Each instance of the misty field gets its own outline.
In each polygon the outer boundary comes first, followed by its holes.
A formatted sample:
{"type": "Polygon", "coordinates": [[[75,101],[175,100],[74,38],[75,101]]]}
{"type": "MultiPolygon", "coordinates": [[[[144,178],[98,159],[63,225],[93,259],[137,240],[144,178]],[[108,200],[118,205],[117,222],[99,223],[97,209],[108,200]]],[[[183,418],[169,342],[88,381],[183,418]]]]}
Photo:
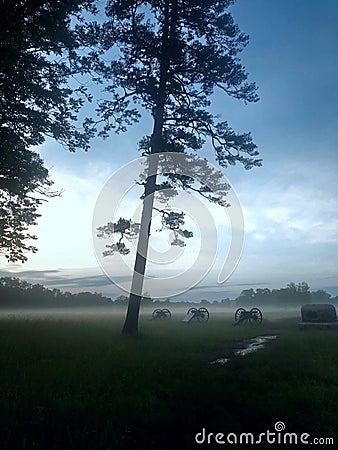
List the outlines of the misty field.
{"type": "MultiPolygon", "coordinates": [[[[92,449],[157,449],[222,448],[222,444],[216,444],[213,437],[216,433],[252,433],[256,436],[269,430],[273,433],[276,421],[284,422],[287,432],[310,434],[309,443],[313,437],[338,439],[338,332],[330,330],[300,331],[297,326],[298,316],[284,318],[270,312],[260,326],[233,326],[233,315],[222,313],[212,314],[209,323],[181,324],[182,313],[176,312],[170,320],[149,320],[152,312],[143,312],[139,338],[128,338],[120,335],[123,316],[101,313],[1,314],[0,319],[1,353],[0,360],[0,428],[2,449],[92,449]],[[239,340],[260,335],[278,335],[278,339],[270,342],[265,349],[245,356],[233,356],[233,350],[239,340]],[[204,429],[214,435],[210,437],[211,444],[197,444],[194,437],[204,429]],[[210,364],[214,359],[230,357],[230,361],[225,365],[210,364]]],[[[271,445],[260,444],[255,448],[275,448],[271,445]]],[[[238,444],[229,446],[236,448],[249,448],[238,444]]]]}

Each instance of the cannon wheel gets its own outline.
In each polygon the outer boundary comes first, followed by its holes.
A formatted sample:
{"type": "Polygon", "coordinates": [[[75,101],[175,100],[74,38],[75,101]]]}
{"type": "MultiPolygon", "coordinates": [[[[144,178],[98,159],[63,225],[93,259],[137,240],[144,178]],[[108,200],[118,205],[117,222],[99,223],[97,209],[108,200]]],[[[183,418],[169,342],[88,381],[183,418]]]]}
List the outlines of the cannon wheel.
{"type": "Polygon", "coordinates": [[[240,320],[242,313],[245,313],[246,312],[244,308],[238,308],[235,313],[235,321],[237,324],[240,320]]]}
{"type": "Polygon", "coordinates": [[[165,317],[170,319],[171,317],[171,313],[169,309],[165,308],[163,310],[162,308],[162,313],[166,314],[165,315],[165,317]]]}
{"type": "Polygon", "coordinates": [[[193,307],[191,308],[189,308],[187,312],[187,314],[192,313],[196,314],[197,310],[197,308],[193,307]]]}
{"type": "Polygon", "coordinates": [[[160,309],[156,309],[154,310],[152,316],[153,314],[153,319],[156,319],[160,317],[162,310],[160,309]]]}
{"type": "Polygon", "coordinates": [[[204,307],[200,307],[197,311],[197,320],[200,322],[207,322],[209,319],[209,314],[208,310],[204,307]]]}
{"type": "Polygon", "coordinates": [[[261,310],[257,308],[252,308],[250,311],[250,320],[249,318],[250,324],[259,324],[262,322],[263,316],[261,310]]]}

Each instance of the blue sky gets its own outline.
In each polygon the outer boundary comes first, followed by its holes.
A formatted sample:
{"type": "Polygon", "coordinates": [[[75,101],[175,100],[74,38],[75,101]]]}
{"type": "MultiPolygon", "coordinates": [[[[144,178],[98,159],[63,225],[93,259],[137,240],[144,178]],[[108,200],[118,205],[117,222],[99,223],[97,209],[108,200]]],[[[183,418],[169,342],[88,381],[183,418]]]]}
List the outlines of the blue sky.
{"type": "MultiPolygon", "coordinates": [[[[238,0],[231,10],[242,31],[250,35],[250,43],[241,55],[241,61],[259,88],[260,102],[249,105],[218,95],[213,98],[213,110],[220,113],[236,131],[251,131],[263,159],[263,167],[246,171],[240,166],[223,171],[236,192],[243,209],[245,225],[245,243],[241,259],[232,276],[222,285],[216,284],[221,254],[206,278],[184,297],[190,299],[217,299],[236,296],[246,287],[281,287],[292,281],[307,281],[313,289],[323,288],[334,295],[338,293],[338,186],[337,178],[338,154],[338,6],[337,0],[238,0]]],[[[113,136],[107,141],[95,140],[89,152],[70,154],[49,140],[39,150],[51,172],[56,187],[65,189],[63,196],[52,200],[41,208],[42,217],[32,231],[39,236],[39,253],[31,256],[26,264],[7,264],[5,258],[1,258],[2,274],[14,273],[30,281],[74,291],[91,290],[114,296],[119,294],[118,290],[102,272],[96,259],[92,241],[92,218],[96,201],[105,183],[117,169],[138,157],[136,143],[143,134],[149,134],[152,122],[147,117],[123,135],[113,136]]],[[[209,146],[202,154],[214,162],[209,146]]],[[[219,246],[228,239],[220,233],[219,246]]],[[[215,211],[216,222],[221,217],[215,211]]]]}

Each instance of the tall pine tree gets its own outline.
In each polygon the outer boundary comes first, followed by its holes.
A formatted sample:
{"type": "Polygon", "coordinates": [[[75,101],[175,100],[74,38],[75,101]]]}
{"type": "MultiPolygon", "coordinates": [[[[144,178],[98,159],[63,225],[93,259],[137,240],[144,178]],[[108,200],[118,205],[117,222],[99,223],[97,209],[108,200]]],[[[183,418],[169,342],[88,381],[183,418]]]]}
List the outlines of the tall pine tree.
{"type": "MultiPolygon", "coordinates": [[[[108,64],[101,60],[96,67],[99,81],[106,83],[107,98],[99,104],[98,112],[104,125],[99,134],[107,138],[110,131],[125,131],[129,125],[138,120],[142,109],[149,113],[153,120],[153,130],[139,142],[139,148],[143,155],[152,155],[164,152],[186,152],[200,150],[208,139],[215,151],[216,159],[222,168],[240,162],[247,169],[261,165],[256,148],[249,133],[236,133],[226,121],[221,121],[210,112],[211,97],[216,91],[246,102],[257,102],[256,85],[247,81],[248,76],[238,58],[238,53],[248,44],[248,37],[241,33],[228,10],[233,0],[109,0],[106,9],[107,20],[101,27],[100,41],[103,51],[112,58],[108,64]]],[[[142,282],[146,266],[147,252],[154,195],[157,189],[157,159],[151,158],[153,167],[149,169],[152,175],[146,178],[139,239],[134,269],[134,275],[126,319],[123,330],[127,334],[137,334],[139,310],[142,293],[142,282]]],[[[192,186],[192,181],[171,177],[171,183],[187,188],[192,186]]],[[[92,119],[88,119],[86,126],[95,128],[96,124],[92,119]]]]}

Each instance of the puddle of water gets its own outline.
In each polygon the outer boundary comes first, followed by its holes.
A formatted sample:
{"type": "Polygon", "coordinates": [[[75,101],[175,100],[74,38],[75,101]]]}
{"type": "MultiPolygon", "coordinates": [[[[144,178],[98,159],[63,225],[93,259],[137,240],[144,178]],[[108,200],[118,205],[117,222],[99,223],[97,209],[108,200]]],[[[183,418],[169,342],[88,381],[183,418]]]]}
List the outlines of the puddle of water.
{"type": "MultiPolygon", "coordinates": [[[[236,343],[236,348],[233,349],[233,356],[245,356],[251,353],[255,352],[264,348],[266,343],[279,337],[276,335],[268,335],[266,336],[258,336],[258,337],[246,340],[236,343]]],[[[230,358],[220,358],[213,361],[209,363],[211,364],[224,365],[230,361],[230,358]]]]}
{"type": "Polygon", "coordinates": [[[209,363],[213,365],[214,364],[224,365],[224,364],[228,363],[230,359],[228,358],[220,358],[216,360],[209,363]]]}
{"type": "Polygon", "coordinates": [[[243,341],[238,345],[240,345],[239,349],[234,351],[234,355],[237,356],[246,356],[246,355],[262,349],[264,348],[266,343],[272,340],[278,339],[276,335],[272,335],[270,336],[259,336],[255,338],[247,340],[248,341],[243,341]]]}

